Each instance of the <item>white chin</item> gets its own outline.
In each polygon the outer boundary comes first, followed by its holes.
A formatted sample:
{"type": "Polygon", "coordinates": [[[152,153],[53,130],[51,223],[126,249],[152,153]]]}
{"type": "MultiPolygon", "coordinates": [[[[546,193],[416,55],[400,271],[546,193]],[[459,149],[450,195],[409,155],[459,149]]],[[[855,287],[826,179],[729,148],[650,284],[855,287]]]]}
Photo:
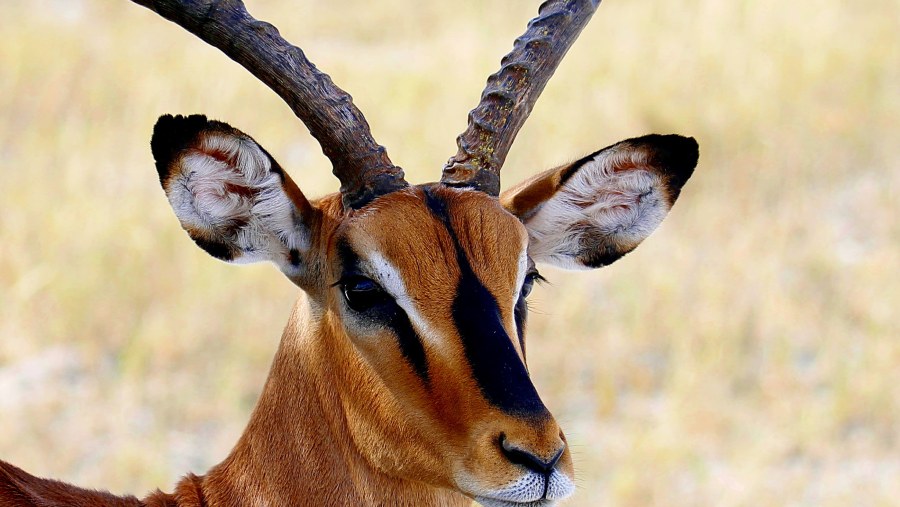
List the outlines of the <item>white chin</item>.
{"type": "Polygon", "coordinates": [[[475,500],[484,507],[551,507],[556,504],[554,500],[541,500],[526,502],[516,502],[505,500],[501,500],[483,497],[476,497],[475,500]]]}

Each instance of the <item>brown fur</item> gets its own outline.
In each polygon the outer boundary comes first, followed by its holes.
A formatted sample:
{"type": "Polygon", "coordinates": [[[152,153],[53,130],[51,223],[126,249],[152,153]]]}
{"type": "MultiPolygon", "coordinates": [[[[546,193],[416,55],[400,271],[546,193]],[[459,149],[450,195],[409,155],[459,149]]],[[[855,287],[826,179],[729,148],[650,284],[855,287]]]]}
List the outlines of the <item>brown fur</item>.
{"type": "Polygon", "coordinates": [[[133,507],[144,505],[136,497],[117,497],[108,493],[80,488],[58,481],[35,477],[10,464],[0,461],[0,507],[52,507],[63,506],[80,507],[84,506],[133,507]]]}
{"type": "Polygon", "coordinates": [[[544,202],[552,197],[561,186],[573,164],[567,164],[537,174],[504,191],[500,196],[501,202],[505,208],[515,215],[524,219],[528,217],[544,202]]]}
{"type": "MultiPolygon", "coordinates": [[[[301,296],[293,310],[262,394],[244,433],[229,456],[202,477],[189,475],[177,484],[174,494],[153,493],[140,502],[134,497],[121,498],[36,478],[6,464],[0,487],[0,505],[215,506],[248,505],[470,505],[472,500],[458,493],[452,468],[462,466],[501,486],[520,472],[503,458],[492,441],[499,428],[544,456],[557,449],[559,429],[554,421],[519,421],[488,406],[467,371],[459,344],[450,339],[429,356],[433,384],[441,386],[428,393],[404,362],[389,333],[377,338],[382,344],[368,347],[347,334],[338,311],[340,292],[332,286],[336,270],[327,251],[306,259],[321,273],[304,279],[308,296],[301,296]]],[[[339,234],[351,239],[355,246],[380,251],[400,268],[412,298],[418,301],[428,322],[447,322],[448,287],[453,287],[458,274],[448,237],[424,205],[420,189],[410,188],[382,198],[370,209],[344,220],[337,194],[314,204],[320,215],[317,243],[331,245],[339,234]],[[416,269],[423,261],[441,264],[444,269],[416,269]],[[370,234],[389,227],[395,234],[370,234]]],[[[451,221],[477,273],[501,304],[504,319],[511,327],[515,262],[527,236],[521,223],[485,194],[448,189],[441,191],[451,204],[451,221]],[[488,210],[496,216],[482,217],[488,210]]],[[[438,333],[454,334],[452,327],[440,327],[438,333]]],[[[563,465],[571,474],[571,461],[567,454],[563,465]]]]}
{"type": "MultiPolygon", "coordinates": [[[[132,496],[120,497],[35,477],[0,461],[0,506],[213,507],[280,505],[322,505],[461,506],[471,504],[471,497],[501,490],[523,477],[524,468],[505,455],[501,440],[546,461],[564,449],[555,470],[573,479],[573,463],[560,428],[550,414],[515,415],[490,404],[477,381],[450,309],[463,272],[456,250],[458,244],[473,273],[497,303],[501,324],[521,362],[525,356],[517,337],[514,309],[519,292],[520,263],[529,245],[529,233],[522,221],[554,195],[577,166],[569,165],[540,174],[497,199],[477,191],[433,185],[406,188],[378,198],[363,209],[345,211],[338,193],[311,203],[273,160],[271,171],[281,174],[281,198],[290,203],[308,234],[309,249],[291,250],[289,268],[280,253],[273,260],[305,293],[297,300],[285,330],[267,381],[245,431],[228,457],[203,476],[186,475],[170,495],[157,491],[140,500],[132,496]],[[425,381],[406,358],[392,329],[369,326],[347,308],[339,281],[344,270],[336,246],[347,245],[371,268],[382,260],[395,270],[417,321],[429,369],[425,381]],[[444,218],[426,203],[435,198],[446,205],[444,218]]],[[[164,186],[171,172],[168,164],[180,164],[178,157],[159,165],[164,186]]],[[[181,150],[203,137],[192,134],[181,150]]],[[[252,197],[254,188],[231,189],[252,197]]],[[[205,245],[215,253],[217,245],[205,245]]]]}

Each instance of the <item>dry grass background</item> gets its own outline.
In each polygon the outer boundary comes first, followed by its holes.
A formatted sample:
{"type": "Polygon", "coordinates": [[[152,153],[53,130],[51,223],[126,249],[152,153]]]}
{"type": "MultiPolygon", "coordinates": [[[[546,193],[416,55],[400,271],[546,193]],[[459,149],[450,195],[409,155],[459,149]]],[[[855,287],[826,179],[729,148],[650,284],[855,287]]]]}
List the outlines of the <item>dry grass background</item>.
{"type": "MultiPolygon", "coordinates": [[[[606,1],[552,80],[507,161],[506,183],[626,137],[655,131],[694,134],[702,144],[700,166],[666,223],[633,254],[599,273],[547,273],[554,284],[537,289],[529,339],[535,384],[574,442],[579,491],[569,505],[662,506],[894,506],[900,496],[900,6],[896,0],[820,1],[606,1]]],[[[237,268],[211,260],[182,233],[157,183],[148,145],[152,124],[161,112],[201,112],[230,122],[263,142],[311,196],[333,191],[337,185],[319,148],[279,99],[237,65],[168,22],[129,2],[93,0],[4,0],[0,13],[0,456],[32,472],[123,493],[169,487],[186,470],[202,471],[226,455],[253,407],[296,290],[270,266],[237,268]]],[[[258,1],[249,2],[252,13],[275,24],[356,99],[380,141],[414,181],[435,179],[487,77],[536,10],[536,1],[258,1]]]]}

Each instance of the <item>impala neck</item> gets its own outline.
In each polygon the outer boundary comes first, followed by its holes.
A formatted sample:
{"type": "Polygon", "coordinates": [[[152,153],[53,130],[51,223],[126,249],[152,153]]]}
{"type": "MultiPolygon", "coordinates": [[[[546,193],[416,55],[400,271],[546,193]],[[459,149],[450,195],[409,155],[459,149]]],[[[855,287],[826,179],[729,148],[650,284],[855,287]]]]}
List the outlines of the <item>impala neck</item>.
{"type": "MultiPolygon", "coordinates": [[[[397,427],[384,427],[398,422],[388,413],[393,402],[369,372],[355,348],[317,308],[307,296],[301,296],[293,310],[262,394],[244,433],[228,458],[214,468],[202,480],[203,495],[209,506],[252,505],[471,505],[471,500],[453,491],[392,477],[380,471],[361,454],[357,445],[359,438],[389,438],[397,433],[397,427]],[[353,388],[366,385],[365,393],[353,388]]],[[[404,444],[386,440],[384,446],[390,460],[391,447],[404,444]]]]}

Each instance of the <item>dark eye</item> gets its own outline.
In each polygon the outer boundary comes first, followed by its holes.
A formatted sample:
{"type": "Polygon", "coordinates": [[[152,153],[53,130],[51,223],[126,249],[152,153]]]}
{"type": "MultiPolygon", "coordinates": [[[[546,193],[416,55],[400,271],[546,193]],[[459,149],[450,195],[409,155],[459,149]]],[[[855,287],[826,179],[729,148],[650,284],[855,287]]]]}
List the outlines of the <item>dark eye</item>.
{"type": "Polygon", "coordinates": [[[375,282],[368,278],[360,276],[353,276],[339,282],[340,288],[349,307],[358,312],[362,312],[389,300],[390,296],[375,282]]]}
{"type": "Polygon", "coordinates": [[[532,291],[535,281],[543,281],[544,279],[538,272],[532,271],[527,274],[520,292],[520,297],[524,299],[528,297],[532,291]]]}

